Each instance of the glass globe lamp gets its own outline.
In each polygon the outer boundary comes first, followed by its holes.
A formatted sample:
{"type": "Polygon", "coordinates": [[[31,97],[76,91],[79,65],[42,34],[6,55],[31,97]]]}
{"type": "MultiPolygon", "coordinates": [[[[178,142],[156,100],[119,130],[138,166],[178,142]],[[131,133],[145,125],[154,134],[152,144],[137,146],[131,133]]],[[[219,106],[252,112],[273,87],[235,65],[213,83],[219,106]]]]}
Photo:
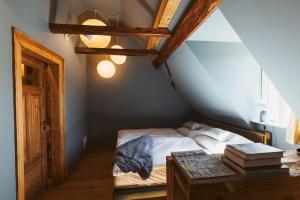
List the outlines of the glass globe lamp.
{"type": "Polygon", "coordinates": [[[115,65],[110,61],[108,60],[104,60],[100,62],[99,62],[97,66],[97,71],[100,76],[104,78],[110,78],[114,76],[116,71],[115,65]]]}
{"type": "MultiPolygon", "coordinates": [[[[80,38],[84,44],[86,46],[90,48],[103,48],[108,46],[111,40],[111,36],[95,35],[80,35],[80,38]]],[[[82,25],[93,26],[107,26],[104,22],[98,19],[88,19],[82,23],[82,25]]]]}
{"type": "MultiPolygon", "coordinates": [[[[112,55],[110,56],[112,61],[117,64],[119,65],[124,64],[126,60],[126,56],[118,55],[112,55]]],[[[115,49],[122,49],[124,48],[119,45],[115,45],[110,48],[115,49]]]]}

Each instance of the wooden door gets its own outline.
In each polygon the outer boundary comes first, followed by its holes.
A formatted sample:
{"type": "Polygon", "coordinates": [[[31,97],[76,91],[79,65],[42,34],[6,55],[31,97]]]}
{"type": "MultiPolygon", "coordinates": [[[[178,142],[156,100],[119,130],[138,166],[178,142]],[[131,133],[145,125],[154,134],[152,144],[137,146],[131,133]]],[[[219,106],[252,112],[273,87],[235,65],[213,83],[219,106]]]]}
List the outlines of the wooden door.
{"type": "Polygon", "coordinates": [[[24,70],[23,75],[23,83],[22,87],[23,97],[23,104],[24,134],[24,159],[25,195],[26,199],[34,199],[46,188],[47,172],[46,173],[47,166],[46,141],[46,131],[43,124],[45,120],[45,100],[43,78],[44,64],[24,55],[23,62],[23,66],[24,70]]]}
{"type": "MultiPolygon", "coordinates": [[[[42,168],[47,175],[47,183],[54,185],[58,185],[64,181],[66,169],[66,136],[65,109],[64,58],[44,46],[21,31],[12,26],[13,46],[14,98],[15,124],[16,150],[16,162],[17,184],[17,200],[25,200],[25,181],[27,191],[29,190],[28,175],[27,177],[28,169],[27,167],[26,178],[25,177],[25,165],[24,161],[28,154],[23,151],[28,149],[23,145],[27,144],[27,138],[25,142],[23,137],[26,137],[27,121],[24,126],[26,110],[24,110],[26,101],[26,95],[23,94],[23,85],[27,85],[39,88],[42,88],[42,97],[44,93],[43,91],[46,87],[46,97],[47,107],[46,111],[47,121],[52,127],[47,132],[47,145],[51,151],[49,151],[49,156],[44,156],[43,159],[47,158],[46,166],[50,168],[42,168]],[[44,81],[40,78],[43,76],[37,75],[44,72],[40,70],[38,72],[33,70],[26,70],[26,65],[23,54],[26,54],[38,59],[32,67],[37,66],[37,68],[41,68],[47,64],[47,72],[44,81]],[[45,85],[42,84],[43,81],[45,85]]],[[[46,134],[42,134],[42,146],[44,141],[43,138],[46,134]]],[[[41,176],[44,182],[46,176],[41,176]]],[[[42,109],[41,111],[41,119],[43,116],[42,109]]],[[[39,103],[43,104],[44,99],[39,103]]]]}

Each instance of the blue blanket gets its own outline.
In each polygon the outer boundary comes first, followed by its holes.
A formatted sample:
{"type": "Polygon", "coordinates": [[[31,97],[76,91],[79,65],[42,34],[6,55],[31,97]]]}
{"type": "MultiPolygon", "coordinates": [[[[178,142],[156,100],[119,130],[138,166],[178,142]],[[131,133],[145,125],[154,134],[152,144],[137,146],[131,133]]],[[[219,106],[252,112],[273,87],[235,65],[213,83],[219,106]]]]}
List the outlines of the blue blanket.
{"type": "Polygon", "coordinates": [[[153,139],[149,136],[144,136],[128,141],[129,142],[123,144],[118,147],[117,148],[115,159],[115,162],[122,171],[122,172],[127,173],[129,172],[138,173],[140,177],[144,180],[148,179],[150,176],[152,171],[153,165],[152,148],[153,150],[153,139]]]}

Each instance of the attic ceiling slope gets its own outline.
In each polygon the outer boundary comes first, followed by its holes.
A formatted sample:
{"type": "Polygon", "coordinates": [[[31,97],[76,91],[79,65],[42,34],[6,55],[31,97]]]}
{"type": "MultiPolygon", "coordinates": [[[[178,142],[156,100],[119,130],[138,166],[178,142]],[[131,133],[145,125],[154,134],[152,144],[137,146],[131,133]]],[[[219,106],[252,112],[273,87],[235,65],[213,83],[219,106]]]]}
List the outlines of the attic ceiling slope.
{"type": "Polygon", "coordinates": [[[189,41],[187,44],[197,58],[202,64],[208,74],[214,81],[216,85],[220,90],[220,94],[230,102],[231,102],[232,106],[247,123],[249,123],[254,115],[253,111],[260,98],[260,87],[261,67],[256,62],[245,46],[241,43],[231,42],[209,42],[189,41]]]}
{"type": "Polygon", "coordinates": [[[300,43],[299,37],[300,33],[299,21],[300,17],[300,1],[286,0],[288,1],[276,0],[225,0],[220,9],[256,60],[289,105],[296,113],[299,118],[300,116],[300,95],[299,90],[300,58],[300,53],[299,49],[300,43]]]}
{"type": "MultiPolygon", "coordinates": [[[[160,41],[152,37],[170,37],[159,51],[160,51],[158,55],[153,61],[153,65],[157,68],[162,64],[179,48],[198,27],[203,24],[206,20],[218,7],[221,4],[222,0],[198,0],[190,1],[190,4],[181,18],[177,23],[176,27],[172,33],[168,30],[171,20],[179,6],[179,0],[162,0],[156,17],[153,16],[153,8],[155,8],[157,4],[144,0],[128,0],[126,3],[119,0],[109,1],[99,1],[89,0],[82,3],[78,3],[78,0],[67,0],[63,1],[51,0],[52,4],[50,12],[49,25],[50,32],[57,34],[80,35],[81,40],[84,38],[83,44],[78,39],[77,45],[83,45],[87,45],[85,41],[88,40],[90,44],[97,42],[100,44],[101,38],[113,36],[142,37],[151,37],[147,46],[147,49],[154,49],[160,41]],[[71,7],[75,7],[76,12],[80,12],[83,11],[90,16],[83,24],[78,17],[77,23],[70,24],[66,24],[66,22],[57,22],[56,19],[57,11],[63,12],[60,6],[64,4],[57,2],[69,2],[71,7]],[[133,21],[140,26],[143,25],[138,23],[140,22],[151,19],[154,28],[141,27],[126,27],[127,22],[123,18],[123,22],[119,27],[118,13],[126,9],[126,12],[121,12],[128,17],[132,18],[128,21],[133,21]],[[111,23],[110,19],[112,16],[116,17],[116,24],[111,23]],[[137,16],[137,12],[143,10],[143,15],[137,16]],[[89,11],[92,6],[95,10],[94,14],[89,11]],[[80,6],[86,6],[80,10],[76,3],[80,6]],[[127,13],[134,13],[136,16],[133,18],[131,14],[127,13]],[[128,7],[129,4],[136,4],[132,7],[128,7]],[[140,9],[133,10],[138,7],[135,5],[139,5],[140,9]],[[122,2],[122,9],[119,9],[122,2]],[[109,12],[110,10],[111,14],[105,14],[109,12]],[[144,17],[144,20],[138,20],[144,17]],[[52,3],[56,1],[56,5],[52,3]],[[107,7],[107,9],[102,8],[107,7]]],[[[110,53],[106,49],[98,49],[98,51],[92,51],[95,52],[110,53]]],[[[98,48],[103,48],[109,46],[105,42],[105,45],[98,45],[98,48]]],[[[87,47],[91,47],[96,48],[97,46],[88,45],[87,47]]],[[[81,53],[87,52],[89,51],[81,51],[81,53]]],[[[118,52],[114,51],[114,55],[118,52]]],[[[123,53],[125,51],[118,51],[123,53]]],[[[142,57],[144,54],[140,54],[142,57]]],[[[119,55],[124,55],[120,53],[119,55]]]]}
{"type": "Polygon", "coordinates": [[[75,8],[78,14],[82,13],[88,10],[100,9],[101,11],[102,12],[107,15],[112,15],[116,13],[118,13],[119,14],[121,19],[122,19],[123,7],[122,9],[123,3],[123,1],[121,0],[77,0],[59,0],[62,1],[69,1],[71,5],[75,8]]]}
{"type": "Polygon", "coordinates": [[[212,119],[238,125],[244,127],[248,128],[247,119],[240,113],[239,109],[237,109],[232,101],[228,96],[229,96],[223,88],[217,83],[212,75],[211,75],[203,64],[197,57],[188,45],[183,44],[168,60],[173,80],[179,93],[188,101],[196,113],[200,114],[212,119]]]}
{"type": "Polygon", "coordinates": [[[167,40],[160,51],[160,55],[154,59],[153,63],[156,68],[160,67],[184,42],[191,36],[193,32],[197,30],[218,7],[221,4],[222,0],[210,0],[206,1],[200,0],[194,0],[191,4],[191,6],[183,15],[180,20],[177,24],[173,34],[171,38],[167,40]]]}
{"type": "Polygon", "coordinates": [[[238,35],[230,24],[220,10],[221,9],[217,9],[203,25],[198,30],[194,32],[188,40],[189,41],[209,41],[228,42],[236,42],[240,43],[242,42],[238,35]]]}

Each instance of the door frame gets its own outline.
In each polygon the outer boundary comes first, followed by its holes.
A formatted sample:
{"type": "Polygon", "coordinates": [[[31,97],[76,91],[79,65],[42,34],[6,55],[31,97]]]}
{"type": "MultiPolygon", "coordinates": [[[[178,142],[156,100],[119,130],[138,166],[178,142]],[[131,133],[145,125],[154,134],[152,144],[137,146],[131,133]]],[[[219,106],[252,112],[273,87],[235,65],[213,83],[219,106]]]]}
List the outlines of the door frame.
{"type": "Polygon", "coordinates": [[[65,102],[64,67],[64,59],[38,42],[14,27],[12,27],[13,63],[14,96],[15,126],[16,161],[17,194],[17,200],[25,200],[25,190],[24,167],[24,140],[23,119],[22,112],[23,114],[22,97],[22,54],[25,53],[30,55],[52,66],[54,71],[52,74],[55,81],[54,100],[52,103],[55,108],[51,116],[55,116],[53,130],[51,130],[52,144],[51,148],[52,152],[52,183],[55,185],[62,183],[64,180],[66,172],[66,137],[65,102]]]}

